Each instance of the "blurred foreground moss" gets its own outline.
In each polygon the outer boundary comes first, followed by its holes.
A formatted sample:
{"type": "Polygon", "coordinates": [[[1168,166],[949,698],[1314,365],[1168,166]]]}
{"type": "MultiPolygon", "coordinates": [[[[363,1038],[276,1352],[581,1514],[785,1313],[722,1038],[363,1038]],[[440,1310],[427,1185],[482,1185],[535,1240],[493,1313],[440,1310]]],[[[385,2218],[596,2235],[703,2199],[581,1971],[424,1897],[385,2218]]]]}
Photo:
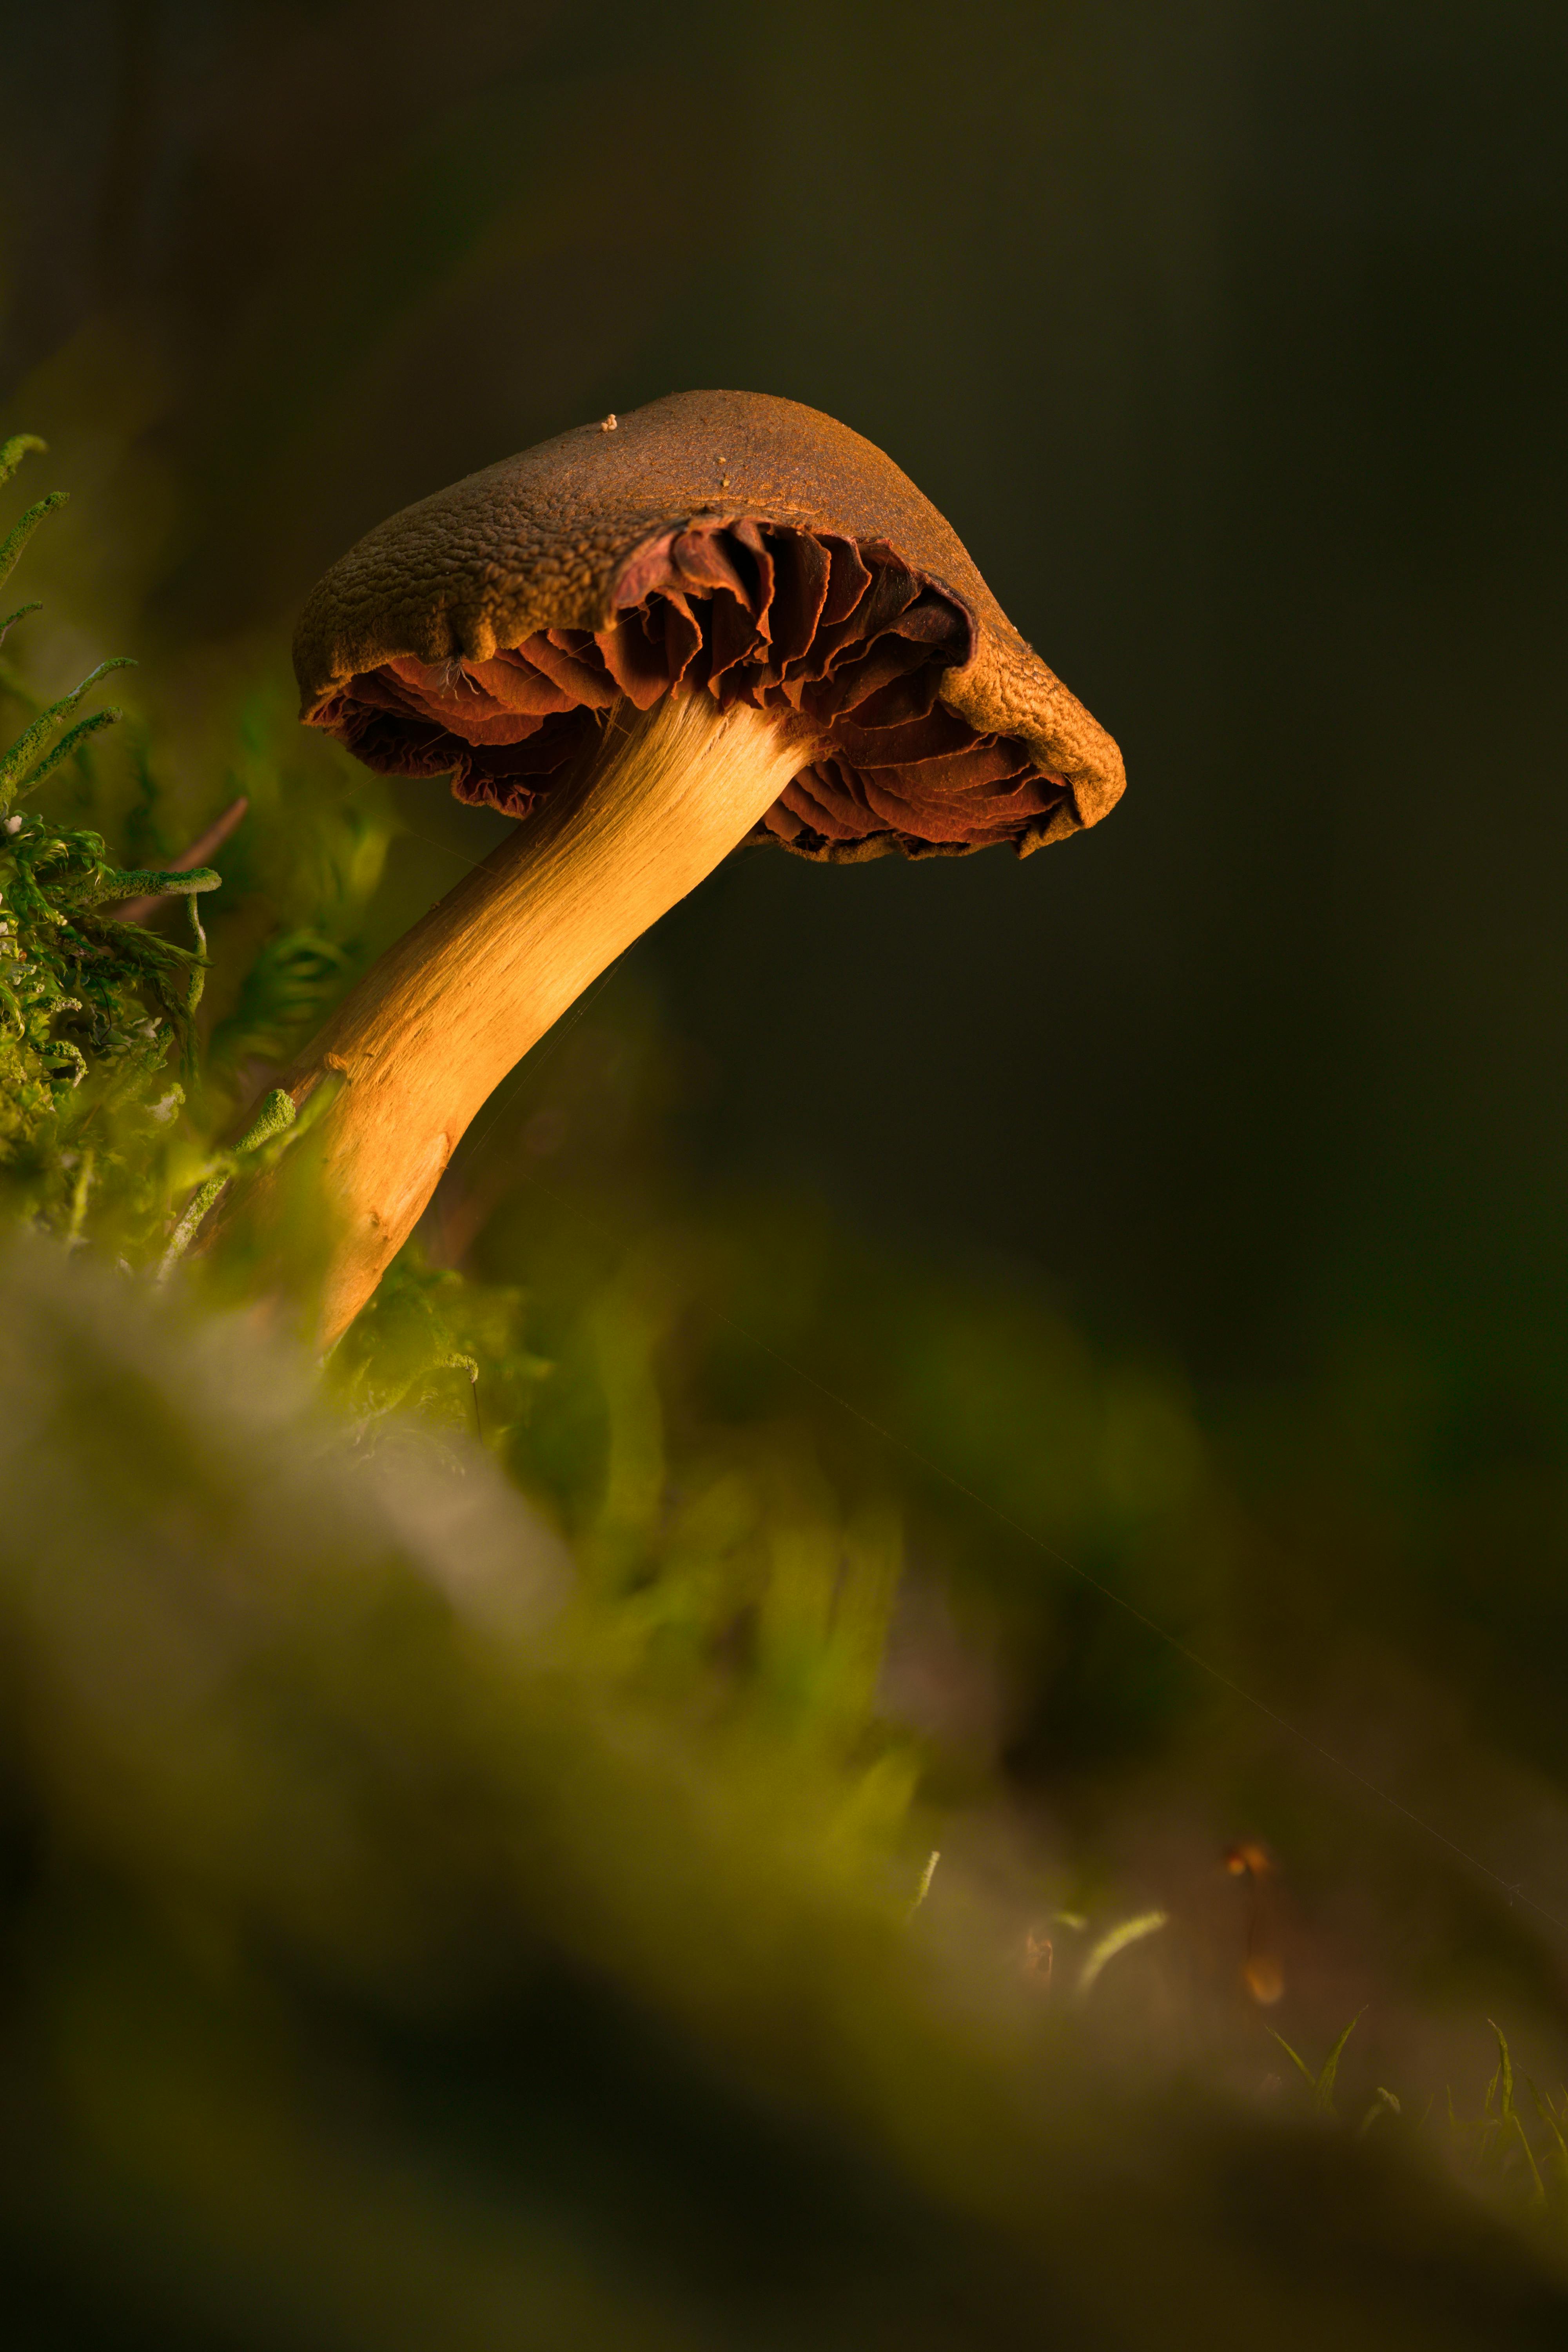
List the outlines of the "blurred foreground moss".
{"type": "Polygon", "coordinates": [[[4,1638],[5,2009],[7,2305],[28,2345],[646,2346],[1321,2343],[1559,2342],[1568,2302],[1402,2147],[1339,2141],[1207,2104],[1176,2074],[1139,2084],[1085,2025],[1059,2021],[986,1951],[922,1938],[884,1839],[846,1813],[842,1777],[784,1735],[660,1707],[628,1687],[614,1639],[574,1602],[566,1555],[476,1448],[405,1432],[369,1451],[321,1408],[305,1368],[248,1329],[32,1241],[0,1260],[0,1593],[4,1638]]]}

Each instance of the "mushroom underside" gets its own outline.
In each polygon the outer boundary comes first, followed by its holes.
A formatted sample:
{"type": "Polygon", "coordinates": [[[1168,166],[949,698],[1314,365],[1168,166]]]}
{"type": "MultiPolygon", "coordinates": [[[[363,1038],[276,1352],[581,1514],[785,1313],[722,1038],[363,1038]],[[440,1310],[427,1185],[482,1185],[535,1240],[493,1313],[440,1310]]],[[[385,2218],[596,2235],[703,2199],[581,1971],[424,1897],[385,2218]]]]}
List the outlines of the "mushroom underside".
{"type": "Polygon", "coordinates": [[[612,622],[602,629],[548,628],[483,661],[457,656],[435,665],[405,655],[360,675],[308,715],[375,771],[427,777],[451,772],[456,797],[523,817],[537,805],[618,698],[645,711],[673,688],[708,693],[724,709],[744,702],[771,713],[784,734],[799,736],[803,764],[753,832],[815,859],[848,861],[899,849],[910,856],[952,855],[1003,843],[1026,850],[1069,796],[1066,779],[1042,767],[1017,738],[979,732],[939,699],[943,671],[970,658],[973,625],[962,605],[886,544],[748,519],[668,529],[630,558],[614,585],[612,622]]]}

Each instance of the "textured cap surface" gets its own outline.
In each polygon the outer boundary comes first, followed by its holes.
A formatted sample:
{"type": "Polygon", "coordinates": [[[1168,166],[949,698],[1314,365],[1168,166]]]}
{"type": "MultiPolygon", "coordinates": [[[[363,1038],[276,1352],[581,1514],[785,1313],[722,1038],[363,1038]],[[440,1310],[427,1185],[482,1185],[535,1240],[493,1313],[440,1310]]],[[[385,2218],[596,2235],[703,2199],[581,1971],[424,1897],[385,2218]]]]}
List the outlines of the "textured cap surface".
{"type": "MultiPolygon", "coordinates": [[[[306,720],[342,733],[374,766],[454,767],[456,743],[437,753],[429,724],[438,716],[466,740],[500,740],[456,726],[431,684],[479,688],[468,673],[523,647],[559,672],[563,647],[574,658],[605,643],[634,598],[711,593],[684,578],[668,550],[721,543],[781,551],[805,534],[826,546],[845,541],[954,615],[946,638],[927,620],[931,679],[927,698],[986,746],[1017,747],[1016,781],[1030,780],[1007,834],[1021,853],[1100,820],[1121,793],[1125,777],[1118,747],[1007,621],[955,533],[898,467],[872,444],[819,412],[772,396],[721,391],[671,395],[607,424],[577,427],[407,508],[369,533],[324,576],[302,614],[294,650],[306,720]],[[424,686],[425,745],[416,759],[391,752],[385,693],[363,688],[390,678],[398,704],[410,678],[424,686]],[[355,695],[378,706],[375,729],[363,727],[355,695]]],[[[993,824],[970,840],[912,841],[893,819],[868,814],[860,842],[806,833],[789,844],[825,856],[872,855],[884,846],[952,851],[1001,837],[993,824]]],[[[755,590],[736,588],[751,611],[755,590]]]]}

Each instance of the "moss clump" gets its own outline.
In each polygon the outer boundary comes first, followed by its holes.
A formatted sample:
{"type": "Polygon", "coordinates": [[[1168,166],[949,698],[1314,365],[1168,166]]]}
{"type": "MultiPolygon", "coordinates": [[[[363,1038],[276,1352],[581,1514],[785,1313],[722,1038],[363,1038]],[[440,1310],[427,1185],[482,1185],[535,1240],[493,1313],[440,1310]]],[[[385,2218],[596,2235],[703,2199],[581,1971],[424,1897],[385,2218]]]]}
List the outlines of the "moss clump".
{"type": "MultiPolygon", "coordinates": [[[[0,1171],[26,1213],[72,1236],[79,1231],[91,1192],[111,1181],[121,1192],[147,1191],[148,1136],[174,1115],[184,1095],[165,1075],[172,1053],[189,1062],[194,1018],[206,965],[196,897],[219,882],[212,871],[122,870],[95,831],[68,828],[37,811],[16,808],[68,761],[86,762],[89,740],[123,715],[110,706],[76,717],[85,698],[123,659],[101,663],[68,695],[46,706],[33,696],[9,664],[0,660],[0,689],[26,714],[22,730],[0,754],[0,1171]],[[184,947],[105,911],[119,900],[169,892],[185,897],[192,942],[184,947]]],[[[26,510],[0,546],[1,586],[37,526],[64,499],[52,492],[26,510]]],[[[23,434],[0,446],[0,485],[41,441],[23,434]]],[[[38,605],[19,606],[0,625],[0,644],[38,605]]]]}

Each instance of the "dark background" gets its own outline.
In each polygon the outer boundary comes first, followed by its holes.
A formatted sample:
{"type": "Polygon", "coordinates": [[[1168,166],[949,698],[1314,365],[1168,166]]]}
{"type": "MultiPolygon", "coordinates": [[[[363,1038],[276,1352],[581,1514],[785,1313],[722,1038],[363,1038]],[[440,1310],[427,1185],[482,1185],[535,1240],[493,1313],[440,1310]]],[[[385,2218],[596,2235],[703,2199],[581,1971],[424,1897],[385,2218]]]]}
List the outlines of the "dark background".
{"type": "MultiPolygon", "coordinates": [[[[714,1177],[803,1179],[873,1232],[1033,1261],[1087,1324],[1155,1348],[1203,1382],[1271,1382],[1382,1349],[1447,1362],[1500,1401],[1555,1399],[1564,1296],[1563,559],[1567,16],[1532,0],[1095,0],[1095,5],[83,5],[9,12],[5,418],[49,436],[78,519],[58,542],[84,633],[137,652],[177,722],[245,656],[279,664],[292,614],[317,571],[395,506],[563,426],[680,387],[740,384],[814,403],[881,443],[949,514],[1016,623],[1124,744],[1131,790],[1109,824],[1048,856],[825,871],[761,854],[738,857],[636,954],[709,1074],[685,1117],[714,1177]]],[[[407,887],[449,880],[416,857],[407,887]]]]}

